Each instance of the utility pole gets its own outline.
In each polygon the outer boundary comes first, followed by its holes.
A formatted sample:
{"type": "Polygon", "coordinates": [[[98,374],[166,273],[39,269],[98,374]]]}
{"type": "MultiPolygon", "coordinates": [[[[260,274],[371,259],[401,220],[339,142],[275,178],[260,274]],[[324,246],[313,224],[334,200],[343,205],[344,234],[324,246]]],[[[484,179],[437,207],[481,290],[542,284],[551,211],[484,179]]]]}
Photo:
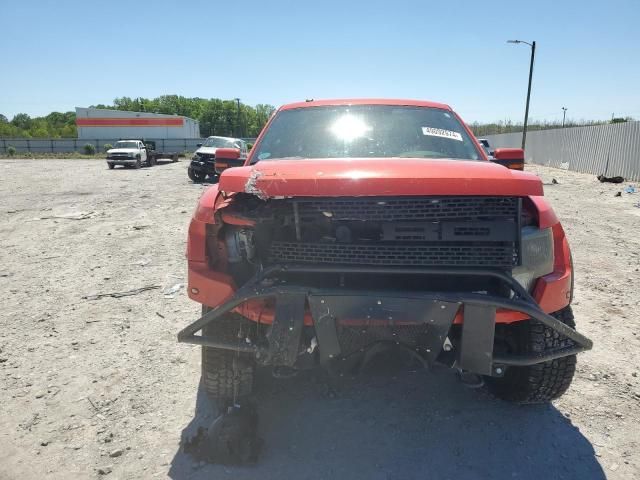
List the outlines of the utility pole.
{"type": "Polygon", "coordinates": [[[240,122],[240,98],[235,98],[235,99],[237,103],[237,110],[236,129],[237,129],[235,137],[240,137],[241,135],[240,122]]]}
{"type": "Polygon", "coordinates": [[[522,145],[522,149],[525,150],[526,141],[526,137],[528,121],[528,116],[530,100],[531,89],[532,83],[532,78],[535,55],[536,42],[534,41],[531,43],[519,40],[508,40],[507,43],[511,43],[518,44],[523,43],[531,47],[531,54],[529,74],[527,95],[524,122],[523,128],[522,145]]]}
{"type": "Polygon", "coordinates": [[[563,129],[565,126],[565,121],[567,108],[566,107],[562,107],[563,112],[563,116],[562,127],[563,129]]]}

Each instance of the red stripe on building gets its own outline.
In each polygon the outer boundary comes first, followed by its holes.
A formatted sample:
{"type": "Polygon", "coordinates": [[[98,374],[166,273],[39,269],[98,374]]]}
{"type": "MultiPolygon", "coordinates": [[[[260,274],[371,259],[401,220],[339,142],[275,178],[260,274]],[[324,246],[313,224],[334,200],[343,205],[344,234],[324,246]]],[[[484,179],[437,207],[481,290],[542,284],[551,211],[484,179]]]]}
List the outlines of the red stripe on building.
{"type": "Polygon", "coordinates": [[[79,127],[112,127],[133,126],[156,127],[180,127],[184,125],[184,120],[182,117],[170,118],[149,118],[139,117],[137,118],[76,118],[76,125],[79,127]]]}

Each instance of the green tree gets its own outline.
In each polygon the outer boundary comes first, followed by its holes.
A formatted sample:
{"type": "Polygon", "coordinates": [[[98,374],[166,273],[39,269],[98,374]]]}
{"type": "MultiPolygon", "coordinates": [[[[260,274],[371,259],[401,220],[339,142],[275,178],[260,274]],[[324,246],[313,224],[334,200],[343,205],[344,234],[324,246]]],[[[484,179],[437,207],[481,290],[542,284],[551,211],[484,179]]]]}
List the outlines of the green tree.
{"type": "Polygon", "coordinates": [[[16,128],[23,130],[28,130],[30,127],[32,122],[30,116],[24,113],[19,113],[14,116],[11,122],[16,128]]]}

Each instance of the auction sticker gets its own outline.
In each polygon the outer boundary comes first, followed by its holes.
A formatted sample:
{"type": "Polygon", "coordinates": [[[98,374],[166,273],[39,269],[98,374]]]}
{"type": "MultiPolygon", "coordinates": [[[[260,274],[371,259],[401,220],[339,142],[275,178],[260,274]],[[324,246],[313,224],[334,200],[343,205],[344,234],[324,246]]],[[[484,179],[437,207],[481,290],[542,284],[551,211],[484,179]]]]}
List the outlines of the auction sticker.
{"type": "Polygon", "coordinates": [[[453,131],[441,129],[430,127],[422,127],[423,135],[433,136],[452,139],[452,140],[463,141],[463,139],[460,133],[453,131]]]}

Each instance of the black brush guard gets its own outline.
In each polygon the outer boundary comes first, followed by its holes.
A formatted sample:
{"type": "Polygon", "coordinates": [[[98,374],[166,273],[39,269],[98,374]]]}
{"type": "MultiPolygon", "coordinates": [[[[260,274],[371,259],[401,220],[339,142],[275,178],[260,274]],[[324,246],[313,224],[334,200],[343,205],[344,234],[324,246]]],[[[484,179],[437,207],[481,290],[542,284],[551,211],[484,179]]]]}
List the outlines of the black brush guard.
{"type": "Polygon", "coordinates": [[[336,318],[382,318],[393,322],[398,315],[409,314],[415,323],[428,325],[430,334],[418,353],[432,363],[441,353],[451,326],[459,309],[464,308],[461,343],[457,348],[455,366],[464,370],[484,375],[502,375],[506,366],[527,366],[582,352],[592,348],[592,341],[552,316],[543,312],[530,294],[510,275],[503,271],[488,269],[432,268],[389,268],[338,266],[293,266],[275,265],[260,271],[228,301],[207,313],[178,333],[178,341],[251,354],[262,364],[293,366],[298,357],[305,310],[308,303],[313,318],[321,364],[342,356],[336,326],[336,318]],[[474,276],[493,277],[507,285],[514,294],[511,298],[476,293],[375,291],[317,288],[282,284],[270,286],[268,279],[280,273],[325,273],[354,274],[474,276]],[[572,345],[549,351],[524,355],[508,355],[494,354],[495,315],[498,308],[520,312],[538,321],[572,341],[572,345]],[[242,344],[218,341],[195,333],[248,300],[276,298],[274,321],[268,333],[266,345],[242,344]]]}

